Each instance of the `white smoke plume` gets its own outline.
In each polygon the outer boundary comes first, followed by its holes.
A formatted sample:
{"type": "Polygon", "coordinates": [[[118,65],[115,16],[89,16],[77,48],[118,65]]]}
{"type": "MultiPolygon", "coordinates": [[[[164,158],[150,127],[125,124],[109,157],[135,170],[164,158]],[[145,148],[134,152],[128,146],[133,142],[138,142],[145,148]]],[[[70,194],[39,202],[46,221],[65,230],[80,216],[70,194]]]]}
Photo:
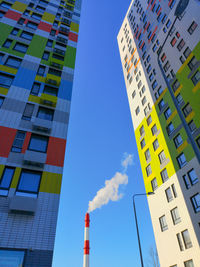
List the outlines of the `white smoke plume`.
{"type": "Polygon", "coordinates": [[[110,180],[106,180],[105,182],[105,186],[99,190],[93,200],[89,202],[88,212],[91,212],[98,208],[101,208],[101,206],[105,205],[110,201],[116,201],[120,200],[123,196],[123,194],[118,192],[119,190],[119,186],[122,185],[127,185],[128,183],[128,178],[127,174],[124,173],[125,172],[127,171],[128,166],[133,164],[133,155],[125,153],[122,161],[121,164],[123,168],[123,173],[116,172],[116,174],[110,180]]]}

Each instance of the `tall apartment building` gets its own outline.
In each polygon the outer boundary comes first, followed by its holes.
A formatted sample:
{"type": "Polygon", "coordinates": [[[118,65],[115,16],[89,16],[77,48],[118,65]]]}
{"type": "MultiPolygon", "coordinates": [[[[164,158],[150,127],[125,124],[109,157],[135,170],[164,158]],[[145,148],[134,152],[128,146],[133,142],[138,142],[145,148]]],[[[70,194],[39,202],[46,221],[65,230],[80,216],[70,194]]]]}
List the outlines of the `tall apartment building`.
{"type": "Polygon", "coordinates": [[[148,196],[148,200],[161,267],[200,267],[200,156],[200,31],[200,2],[196,0],[185,1],[171,0],[136,0],[131,3],[118,35],[118,43],[129,103],[141,165],[146,192],[154,191],[154,195],[148,196]],[[180,3],[186,4],[189,2],[185,10],[180,10],[180,3]]]}
{"type": "Polygon", "coordinates": [[[19,267],[48,267],[52,266],[52,260],[55,236],[63,167],[70,108],[80,16],[81,0],[0,0],[0,7],[0,266],[19,267]]]}

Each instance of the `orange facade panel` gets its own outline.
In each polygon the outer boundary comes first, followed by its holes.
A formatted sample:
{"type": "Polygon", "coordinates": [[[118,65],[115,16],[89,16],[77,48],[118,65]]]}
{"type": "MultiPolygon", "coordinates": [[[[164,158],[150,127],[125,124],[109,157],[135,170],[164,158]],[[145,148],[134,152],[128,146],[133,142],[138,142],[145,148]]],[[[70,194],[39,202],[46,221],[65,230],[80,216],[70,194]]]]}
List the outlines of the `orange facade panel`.
{"type": "Polygon", "coordinates": [[[4,127],[0,126],[0,157],[8,157],[9,154],[14,140],[15,138],[16,132],[17,130],[12,128],[4,127]]]}
{"type": "Polygon", "coordinates": [[[65,151],[66,141],[67,140],[53,137],[50,137],[49,140],[47,152],[47,157],[46,164],[62,167],[63,167],[64,163],[64,157],[65,151]]]}

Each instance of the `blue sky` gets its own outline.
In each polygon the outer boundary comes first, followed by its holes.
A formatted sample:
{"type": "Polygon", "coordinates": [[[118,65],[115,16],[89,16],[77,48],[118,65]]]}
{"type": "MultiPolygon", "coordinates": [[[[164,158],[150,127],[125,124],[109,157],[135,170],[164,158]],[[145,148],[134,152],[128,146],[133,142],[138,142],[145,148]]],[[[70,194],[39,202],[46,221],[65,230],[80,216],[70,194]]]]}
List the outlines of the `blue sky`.
{"type": "MultiPolygon", "coordinates": [[[[133,154],[134,164],[128,168],[127,173],[129,180],[128,185],[121,187],[120,192],[124,194],[123,198],[117,202],[111,202],[91,213],[90,242],[90,257],[91,267],[125,267],[140,266],[140,262],[132,203],[132,194],[145,192],[142,177],[132,124],[117,44],[117,35],[131,0],[111,0],[107,1],[83,0],[77,57],[69,128],[62,188],[54,256],[53,267],[79,267],[83,265],[84,225],[84,217],[88,207],[88,202],[93,199],[99,189],[103,187],[106,180],[111,179],[117,171],[122,172],[121,163],[124,153],[133,154]]],[[[139,197],[136,202],[143,254],[145,262],[147,262],[149,248],[154,244],[154,240],[148,207],[145,197],[139,197]]]]}

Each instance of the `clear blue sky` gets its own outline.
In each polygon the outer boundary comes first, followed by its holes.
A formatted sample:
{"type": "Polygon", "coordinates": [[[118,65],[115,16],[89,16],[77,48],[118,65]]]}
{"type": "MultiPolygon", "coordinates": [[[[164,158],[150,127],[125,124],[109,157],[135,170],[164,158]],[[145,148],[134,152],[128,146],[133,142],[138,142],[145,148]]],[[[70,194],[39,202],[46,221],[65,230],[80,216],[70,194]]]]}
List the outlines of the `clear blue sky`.
{"type": "MultiPolygon", "coordinates": [[[[79,267],[83,265],[84,225],[84,217],[88,207],[88,202],[93,199],[99,189],[104,186],[105,179],[111,179],[117,171],[121,171],[121,161],[124,152],[134,154],[134,166],[130,166],[128,170],[129,182],[127,186],[123,187],[124,197],[118,202],[110,202],[108,205],[94,211],[91,215],[90,240],[91,251],[90,258],[90,267],[135,267],[140,266],[139,255],[132,205],[132,194],[145,192],[142,177],[128,103],[116,38],[131,0],[105,0],[101,1],[93,0],[83,0],[77,57],[69,129],[64,172],[57,230],[53,267],[79,267]]],[[[145,197],[140,197],[136,201],[142,246],[145,262],[148,257],[148,250],[154,244],[154,240],[148,208],[145,197]]]]}

